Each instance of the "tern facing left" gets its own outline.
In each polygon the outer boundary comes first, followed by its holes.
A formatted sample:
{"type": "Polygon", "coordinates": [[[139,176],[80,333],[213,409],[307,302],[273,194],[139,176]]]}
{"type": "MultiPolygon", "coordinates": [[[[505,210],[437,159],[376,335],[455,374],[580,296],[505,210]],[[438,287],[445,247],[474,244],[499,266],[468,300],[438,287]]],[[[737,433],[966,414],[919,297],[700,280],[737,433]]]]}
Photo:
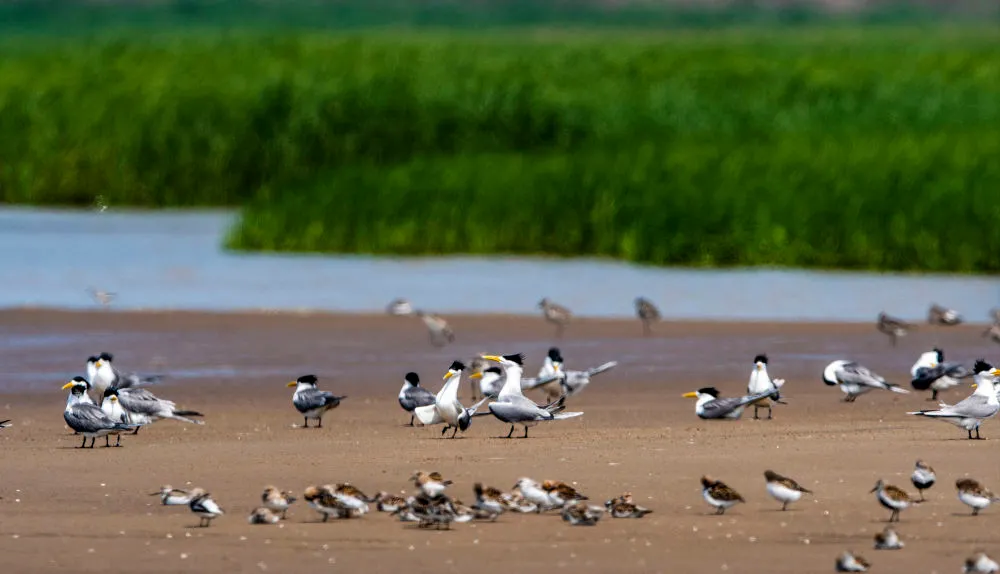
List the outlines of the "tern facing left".
{"type": "Polygon", "coordinates": [[[117,432],[131,430],[135,426],[111,419],[101,408],[90,402],[89,398],[85,399],[89,385],[82,377],[76,377],[71,381],[65,384],[61,389],[70,391],[64,413],[64,420],[70,428],[83,436],[83,442],[79,448],[85,448],[87,438],[91,439],[90,448],[93,448],[97,437],[104,436],[117,432]]]}
{"type": "Polygon", "coordinates": [[[747,405],[764,398],[775,396],[778,392],[777,388],[766,392],[749,395],[743,397],[719,398],[719,391],[713,387],[707,387],[682,395],[683,398],[696,398],[695,412],[700,419],[728,419],[732,420],[739,419],[744,409],[747,405]]]}
{"type": "Polygon", "coordinates": [[[317,387],[317,376],[309,374],[300,377],[295,381],[289,382],[286,386],[295,388],[292,400],[294,406],[304,417],[304,423],[303,428],[309,428],[308,419],[318,420],[317,427],[322,428],[322,418],[327,411],[337,407],[346,396],[338,396],[326,391],[320,391],[317,387]]]}
{"type": "Polygon", "coordinates": [[[885,379],[857,362],[845,360],[832,361],[824,370],[822,378],[825,383],[830,386],[838,386],[846,395],[843,402],[854,402],[857,397],[874,389],[880,389],[908,395],[909,391],[886,381],[885,379]]]}
{"type": "Polygon", "coordinates": [[[459,401],[457,395],[460,384],[462,373],[465,369],[465,365],[459,361],[454,361],[444,376],[445,384],[436,396],[434,404],[415,408],[414,413],[423,425],[429,425],[445,422],[441,435],[450,429],[454,429],[450,438],[454,438],[459,430],[467,430],[476,411],[482,404],[490,399],[486,396],[467,410],[459,401]]]}
{"type": "Polygon", "coordinates": [[[984,420],[995,416],[1000,409],[1000,403],[997,396],[996,384],[1000,371],[984,361],[979,359],[974,366],[975,390],[972,395],[954,405],[939,404],[940,408],[936,410],[925,410],[907,413],[907,414],[934,418],[945,421],[967,430],[969,439],[973,439],[972,430],[976,431],[976,439],[980,439],[979,427],[984,420]]]}

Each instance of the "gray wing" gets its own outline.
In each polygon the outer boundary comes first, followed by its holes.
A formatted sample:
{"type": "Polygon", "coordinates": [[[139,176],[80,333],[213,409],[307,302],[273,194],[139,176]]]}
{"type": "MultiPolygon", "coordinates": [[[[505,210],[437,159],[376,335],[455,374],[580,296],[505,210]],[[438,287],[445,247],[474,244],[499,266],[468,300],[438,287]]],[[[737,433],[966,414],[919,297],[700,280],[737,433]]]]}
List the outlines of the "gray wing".
{"type": "Polygon", "coordinates": [[[326,406],[334,407],[339,405],[340,399],[345,398],[333,395],[333,393],[316,389],[308,389],[298,394],[297,398],[293,398],[293,404],[301,413],[326,406]]]}
{"type": "Polygon", "coordinates": [[[113,420],[102,410],[98,407],[89,403],[78,403],[68,410],[64,412],[64,418],[70,428],[79,432],[97,432],[103,430],[116,428],[127,427],[121,423],[117,423],[113,420]]]}
{"type": "Polygon", "coordinates": [[[943,368],[945,374],[950,377],[957,379],[973,376],[973,373],[963,365],[959,363],[946,362],[938,366],[943,368]]]}
{"type": "Polygon", "coordinates": [[[986,418],[991,416],[999,410],[997,406],[988,404],[988,398],[980,395],[972,395],[954,405],[946,407],[940,409],[937,416],[957,418],[986,418]]]}
{"type": "MultiPolygon", "coordinates": [[[[561,378],[561,375],[557,373],[537,378],[522,378],[521,383],[521,391],[532,390],[538,387],[557,380],[561,378]]],[[[505,376],[498,380],[498,384],[502,385],[505,380],[505,376]]]]}
{"type": "Polygon", "coordinates": [[[170,411],[174,406],[172,402],[160,399],[147,390],[133,388],[131,389],[122,389],[119,393],[119,401],[124,409],[129,412],[137,414],[152,415],[158,415],[165,407],[170,411]]]}
{"type": "Polygon", "coordinates": [[[837,373],[838,380],[844,383],[849,383],[878,388],[885,388],[886,384],[884,378],[876,374],[865,367],[855,362],[850,362],[841,366],[837,373]]]}
{"type": "Polygon", "coordinates": [[[407,411],[411,411],[420,406],[428,406],[435,403],[436,398],[435,394],[422,387],[414,387],[407,390],[399,401],[402,407],[407,411]]]}
{"type": "Polygon", "coordinates": [[[711,419],[723,417],[732,412],[738,408],[763,398],[777,393],[777,388],[769,391],[758,393],[737,398],[718,398],[703,405],[700,417],[704,419],[711,419]]]}

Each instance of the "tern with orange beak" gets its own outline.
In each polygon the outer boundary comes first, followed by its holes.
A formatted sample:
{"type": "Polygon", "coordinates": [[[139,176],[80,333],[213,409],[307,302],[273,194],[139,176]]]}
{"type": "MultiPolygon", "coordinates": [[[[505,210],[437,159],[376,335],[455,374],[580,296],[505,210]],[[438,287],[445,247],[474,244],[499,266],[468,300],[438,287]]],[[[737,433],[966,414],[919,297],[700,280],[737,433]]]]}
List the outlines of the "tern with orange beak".
{"type": "Polygon", "coordinates": [[[510,433],[504,438],[511,438],[516,425],[522,425],[525,430],[522,438],[528,438],[528,428],[544,421],[561,420],[581,416],[584,412],[563,412],[565,408],[565,396],[545,405],[539,405],[524,396],[521,389],[521,378],[523,374],[524,355],[520,354],[508,355],[483,355],[484,359],[498,363],[504,368],[506,380],[495,402],[489,404],[489,411],[500,420],[511,425],[510,433]]]}

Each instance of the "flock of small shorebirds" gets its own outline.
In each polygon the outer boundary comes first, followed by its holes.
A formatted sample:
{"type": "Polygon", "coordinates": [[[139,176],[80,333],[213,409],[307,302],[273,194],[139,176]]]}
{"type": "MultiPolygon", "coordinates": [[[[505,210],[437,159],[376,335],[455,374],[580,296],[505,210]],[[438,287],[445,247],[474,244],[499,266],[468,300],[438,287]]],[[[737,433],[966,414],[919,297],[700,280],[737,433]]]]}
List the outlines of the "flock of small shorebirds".
{"type": "MultiPolygon", "coordinates": [[[[398,397],[400,406],[422,425],[444,424],[442,434],[467,430],[473,418],[491,414],[511,427],[508,439],[519,424],[527,438],[528,428],[541,422],[568,419],[584,413],[565,413],[565,400],[586,388],[592,377],[617,365],[614,361],[586,371],[566,371],[559,348],[552,347],[537,378],[523,378],[523,355],[483,355],[472,359],[471,368],[455,360],[444,376],[444,385],[436,395],[421,387],[417,373],[407,373],[398,397]],[[483,397],[470,408],[464,407],[456,398],[463,372],[469,372],[474,398],[483,397]],[[535,389],[545,392],[547,402],[535,403],[522,392],[535,389]],[[485,403],[490,412],[476,412],[485,403]]],[[[505,512],[540,514],[556,510],[569,525],[594,525],[603,517],[640,518],[654,511],[636,504],[628,492],[595,506],[572,485],[558,481],[521,478],[509,492],[475,483],[473,503],[468,505],[445,493],[452,483],[436,472],[417,471],[411,478],[417,491],[406,497],[380,492],[370,497],[350,483],[308,486],[301,497],[327,521],[331,517],[348,520],[366,515],[372,507],[423,528],[450,528],[450,524],[479,520],[494,521],[505,512]]],[[[67,425],[93,447],[97,438],[115,436],[119,447],[122,432],[137,434],[141,427],[166,418],[203,425],[198,412],[178,409],[174,402],[158,398],[145,387],[158,383],[162,376],[124,373],[113,366],[113,356],[106,352],[87,359],[87,377],[76,377],[62,388],[70,390],[64,415],[67,425]]],[[[936,348],[923,354],[911,370],[913,389],[932,392],[931,400],[966,377],[974,377],[975,394],[957,404],[908,413],[947,421],[979,436],[979,424],[1000,412],[1000,370],[979,359],[971,372],[960,364],[945,362],[942,350],[936,348]]],[[[784,380],[768,376],[766,355],[755,356],[746,396],[722,399],[714,387],[703,388],[683,396],[697,399],[695,412],[701,419],[738,419],[750,405],[757,419],[759,409],[766,408],[770,419],[773,404],[780,404],[784,380]]],[[[839,360],[828,365],[823,374],[824,383],[841,387],[847,403],[873,389],[909,393],[853,361],[839,360]]],[[[917,500],[898,487],[878,481],[872,490],[880,504],[890,511],[889,523],[899,522],[900,512],[924,500],[924,492],[937,482],[935,470],[918,460],[910,480],[921,496],[917,500]]],[[[323,415],[347,398],[317,389],[317,376],[307,374],[287,384],[295,389],[292,401],[308,428],[311,419],[321,428],[323,415]]],[[[185,490],[164,486],[156,494],[166,506],[186,505],[205,527],[225,512],[203,488],[185,490]]],[[[262,503],[247,519],[252,524],[278,524],[297,497],[269,485],[263,492],[262,503]]],[[[455,339],[443,317],[415,310],[406,300],[395,300],[388,307],[389,314],[421,316],[431,335],[431,343],[439,346],[455,339]]],[[[766,492],[785,508],[811,492],[792,479],[769,470],[764,473],[766,492]]],[[[703,499],[720,514],[745,500],[735,489],[706,475],[701,480],[703,499]]],[[[959,500],[971,508],[973,516],[1000,499],[974,479],[962,478],[956,481],[959,500]]],[[[893,345],[915,326],[881,313],[876,328],[890,337],[893,345]]],[[[559,337],[573,314],[545,298],[539,304],[546,320],[556,325],[559,337]]],[[[846,551],[835,560],[837,572],[866,572],[871,564],[860,556],[846,551]]],[[[647,335],[661,314],[649,300],[636,299],[636,312],[647,335]]],[[[983,552],[966,560],[964,572],[1000,572],[1000,566],[983,552]]],[[[938,325],[957,325],[963,321],[956,311],[932,305],[927,322],[938,325]]],[[[873,540],[875,549],[900,549],[905,545],[890,525],[873,540]]],[[[991,313],[993,324],[984,334],[1000,343],[1000,309],[991,313]]],[[[0,429],[9,426],[10,421],[0,421],[0,429]]]]}

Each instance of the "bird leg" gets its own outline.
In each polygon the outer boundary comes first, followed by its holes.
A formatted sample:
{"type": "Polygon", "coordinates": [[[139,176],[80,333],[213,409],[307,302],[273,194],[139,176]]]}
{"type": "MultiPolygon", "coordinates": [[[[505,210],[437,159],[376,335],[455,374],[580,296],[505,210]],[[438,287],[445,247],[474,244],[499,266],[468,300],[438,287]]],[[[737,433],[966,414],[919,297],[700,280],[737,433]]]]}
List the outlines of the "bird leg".
{"type": "Polygon", "coordinates": [[[758,411],[759,405],[755,404],[754,405],[754,414],[753,418],[754,420],[758,420],[758,411]]]}
{"type": "Polygon", "coordinates": [[[304,417],[304,423],[303,428],[309,428],[308,423],[308,417],[304,417]]]}
{"type": "Polygon", "coordinates": [[[786,511],[787,509],[788,502],[786,501],[787,502],[783,502],[782,511],[786,511]]]}
{"type": "Polygon", "coordinates": [[[137,435],[141,427],[137,425],[132,434],[135,435],[137,435]]]}
{"type": "Polygon", "coordinates": [[[411,419],[408,425],[403,425],[413,427],[414,425],[415,414],[411,414],[411,419]]]}
{"type": "Polygon", "coordinates": [[[454,428],[453,433],[451,436],[451,437],[453,440],[456,436],[457,432],[459,429],[457,426],[456,427],[452,427],[454,428]]]}
{"type": "Polygon", "coordinates": [[[110,440],[109,436],[111,435],[105,435],[106,441],[106,448],[110,447],[110,440]]]}
{"type": "Polygon", "coordinates": [[[450,425],[445,425],[442,430],[441,435],[442,437],[446,432],[446,431],[450,429],[451,428],[450,425]]]}
{"type": "Polygon", "coordinates": [[[898,522],[899,520],[899,511],[897,510],[893,510],[891,514],[889,522],[898,522]]]}
{"type": "Polygon", "coordinates": [[[938,392],[938,390],[934,389],[932,389],[932,395],[930,400],[935,401],[937,400],[938,392]]]}
{"type": "Polygon", "coordinates": [[[977,516],[979,512],[979,508],[975,508],[974,506],[972,513],[973,516],[977,516]]]}
{"type": "Polygon", "coordinates": [[[923,489],[918,489],[918,491],[920,495],[921,498],[920,499],[921,502],[925,501],[925,498],[923,493],[923,489]]]}
{"type": "Polygon", "coordinates": [[[725,511],[725,507],[720,506],[718,507],[717,508],[716,515],[723,515],[725,511]]]}
{"type": "Polygon", "coordinates": [[[96,440],[96,436],[91,439],[91,443],[89,448],[93,449],[95,445],[96,440]]]}
{"type": "Polygon", "coordinates": [[[318,421],[317,428],[322,428],[322,419],[321,417],[317,419],[318,421]]]}
{"type": "Polygon", "coordinates": [[[772,406],[770,405],[768,405],[768,420],[772,420],[772,406]]]}
{"type": "Polygon", "coordinates": [[[117,436],[116,444],[115,447],[120,447],[120,436],[121,438],[120,432],[117,436]]]}
{"type": "Polygon", "coordinates": [[[982,438],[980,435],[980,431],[978,425],[976,428],[976,440],[981,440],[982,438]]]}
{"type": "MultiPolygon", "coordinates": [[[[84,435],[83,440],[83,442],[79,448],[85,448],[85,447],[87,439],[84,435]]],[[[970,437],[971,439],[971,435],[970,433],[970,437]]]]}
{"type": "Polygon", "coordinates": [[[528,431],[529,427],[525,425],[524,430],[525,430],[524,434],[522,438],[528,438],[528,431]]]}
{"type": "Polygon", "coordinates": [[[515,427],[512,423],[510,430],[508,434],[505,438],[511,439],[515,428],[515,427]]]}

